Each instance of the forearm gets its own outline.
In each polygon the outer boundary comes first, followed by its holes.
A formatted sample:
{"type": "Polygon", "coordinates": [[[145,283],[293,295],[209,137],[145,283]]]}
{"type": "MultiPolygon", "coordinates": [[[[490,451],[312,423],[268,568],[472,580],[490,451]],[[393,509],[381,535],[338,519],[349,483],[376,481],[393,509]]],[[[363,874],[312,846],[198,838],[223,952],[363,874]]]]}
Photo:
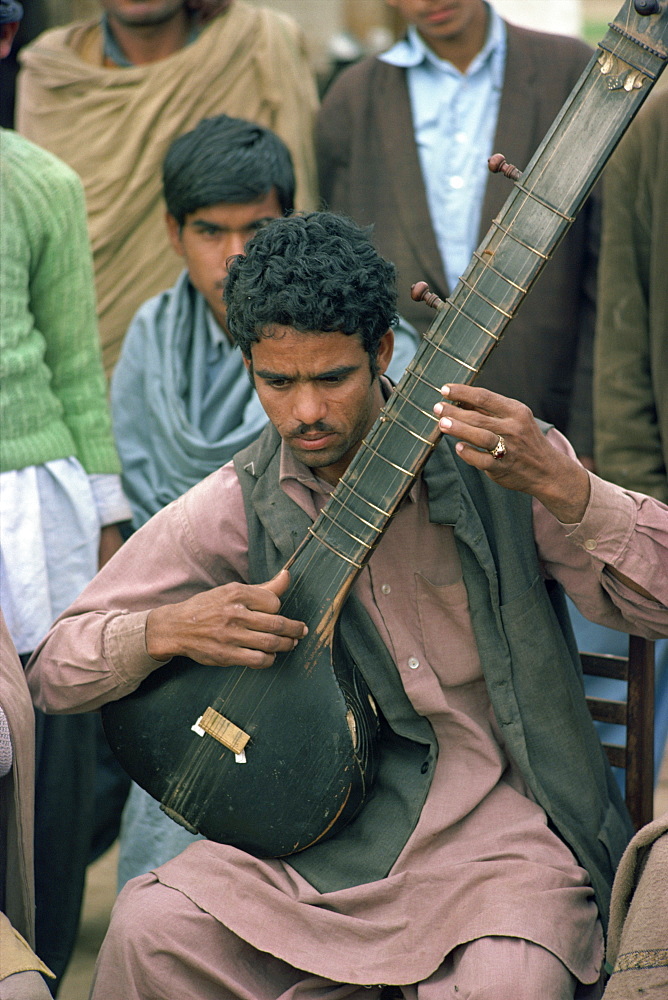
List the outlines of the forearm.
{"type": "Polygon", "coordinates": [[[590,499],[590,483],[588,471],[575,459],[553,448],[554,454],[551,458],[551,463],[539,485],[531,493],[558,521],[564,524],[577,524],[583,519],[590,499]]]}

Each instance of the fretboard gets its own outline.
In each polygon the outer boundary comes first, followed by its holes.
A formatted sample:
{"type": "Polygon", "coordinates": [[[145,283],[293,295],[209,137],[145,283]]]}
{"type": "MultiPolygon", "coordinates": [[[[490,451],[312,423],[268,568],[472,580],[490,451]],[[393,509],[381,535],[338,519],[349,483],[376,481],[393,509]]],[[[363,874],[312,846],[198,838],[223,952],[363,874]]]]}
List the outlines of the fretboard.
{"type": "MultiPolygon", "coordinates": [[[[575,217],[609,157],[666,64],[668,53],[668,0],[663,0],[659,13],[642,17],[635,12],[632,0],[626,0],[558,116],[496,218],[449,299],[437,313],[414,358],[313,527],[308,541],[293,561],[293,573],[313,564],[313,545],[320,546],[330,567],[332,552],[340,559],[337,576],[351,582],[369,557],[374,546],[440,437],[432,406],[441,399],[440,388],[446,382],[472,383],[575,217]]],[[[495,183],[509,183],[500,177],[495,183]]]]}

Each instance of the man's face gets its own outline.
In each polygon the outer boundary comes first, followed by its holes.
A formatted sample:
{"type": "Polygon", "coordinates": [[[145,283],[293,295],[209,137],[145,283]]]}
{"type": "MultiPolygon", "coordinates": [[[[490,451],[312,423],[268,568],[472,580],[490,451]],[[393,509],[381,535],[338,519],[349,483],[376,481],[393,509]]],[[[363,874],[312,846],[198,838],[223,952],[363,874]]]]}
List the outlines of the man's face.
{"type": "Polygon", "coordinates": [[[425,41],[436,49],[439,42],[462,40],[470,33],[479,30],[486,22],[486,13],[483,0],[386,0],[389,6],[395,7],[408,23],[414,24],[425,41]]]}
{"type": "Polygon", "coordinates": [[[225,316],[226,310],[223,300],[223,287],[228,271],[227,261],[231,256],[242,253],[248,240],[268,221],[283,215],[276,190],[272,188],[270,192],[254,202],[246,203],[222,203],[202,208],[187,216],[181,228],[176,219],[168,213],[167,224],[171,243],[178,254],[183,257],[193,286],[203,295],[221,327],[226,330],[225,316]]]}
{"type": "Polygon", "coordinates": [[[166,23],[177,17],[181,17],[186,0],[101,0],[103,9],[121,24],[132,27],[145,27],[158,25],[166,23]]]}
{"type": "MultiPolygon", "coordinates": [[[[287,326],[274,326],[251,349],[252,361],[245,363],[252,373],[256,390],[268,417],[298,460],[318,472],[325,481],[335,484],[343,473],[384,405],[378,378],[371,375],[370,359],[358,334],[346,335],[340,332],[301,332],[287,326]]],[[[391,329],[382,338],[377,358],[378,372],[383,373],[391,360],[394,337],[391,329]]]]}

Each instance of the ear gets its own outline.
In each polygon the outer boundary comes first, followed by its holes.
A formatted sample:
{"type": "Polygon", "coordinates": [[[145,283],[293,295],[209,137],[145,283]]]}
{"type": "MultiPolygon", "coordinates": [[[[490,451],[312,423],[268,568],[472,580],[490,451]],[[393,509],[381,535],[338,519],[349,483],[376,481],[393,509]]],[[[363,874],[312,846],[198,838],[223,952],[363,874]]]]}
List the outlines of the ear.
{"type": "Polygon", "coordinates": [[[384,374],[388,367],[392,358],[394,346],[394,331],[389,327],[381,339],[377,355],[377,363],[379,374],[384,374]]]}
{"type": "Polygon", "coordinates": [[[255,386],[254,378],[253,365],[252,358],[246,358],[242,353],[242,359],[248,375],[250,381],[253,386],[255,386]]]}
{"type": "Polygon", "coordinates": [[[175,217],[166,211],[165,217],[170,243],[177,254],[182,257],[184,256],[184,251],[181,238],[181,227],[175,217]]]}
{"type": "Polygon", "coordinates": [[[8,57],[11,51],[14,38],[18,30],[19,24],[18,20],[10,22],[6,22],[0,25],[0,59],[4,59],[8,57]]]}

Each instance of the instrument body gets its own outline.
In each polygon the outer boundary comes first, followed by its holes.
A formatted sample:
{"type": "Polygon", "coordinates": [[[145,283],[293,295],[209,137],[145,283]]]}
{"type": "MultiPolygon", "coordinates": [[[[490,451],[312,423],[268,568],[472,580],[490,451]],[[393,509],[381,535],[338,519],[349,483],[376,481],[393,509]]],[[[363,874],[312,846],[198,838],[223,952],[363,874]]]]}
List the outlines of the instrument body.
{"type": "Polygon", "coordinates": [[[377,760],[379,724],[373,700],[354,662],[337,638],[337,620],[357,574],[440,437],[433,409],[445,382],[472,382],[572,221],[622,135],[665,66],[668,55],[668,1],[652,16],[640,16],[631,0],[627,0],[534,157],[524,171],[451,296],[438,311],[413,360],[290,564],[292,583],[283,603],[283,614],[307,621],[310,635],[267,670],[204,667],[179,658],[152,674],[134,694],[103,707],[103,721],[110,744],[131,777],[162,802],[168,814],[208,837],[265,856],[287,855],[335,834],[360,810],[371,788],[377,760]],[[213,727],[201,734],[191,729],[209,708],[213,713],[213,727]],[[216,727],[231,728],[237,730],[229,744],[219,741],[216,727]],[[243,764],[233,748],[239,731],[246,740],[243,764]]]}

